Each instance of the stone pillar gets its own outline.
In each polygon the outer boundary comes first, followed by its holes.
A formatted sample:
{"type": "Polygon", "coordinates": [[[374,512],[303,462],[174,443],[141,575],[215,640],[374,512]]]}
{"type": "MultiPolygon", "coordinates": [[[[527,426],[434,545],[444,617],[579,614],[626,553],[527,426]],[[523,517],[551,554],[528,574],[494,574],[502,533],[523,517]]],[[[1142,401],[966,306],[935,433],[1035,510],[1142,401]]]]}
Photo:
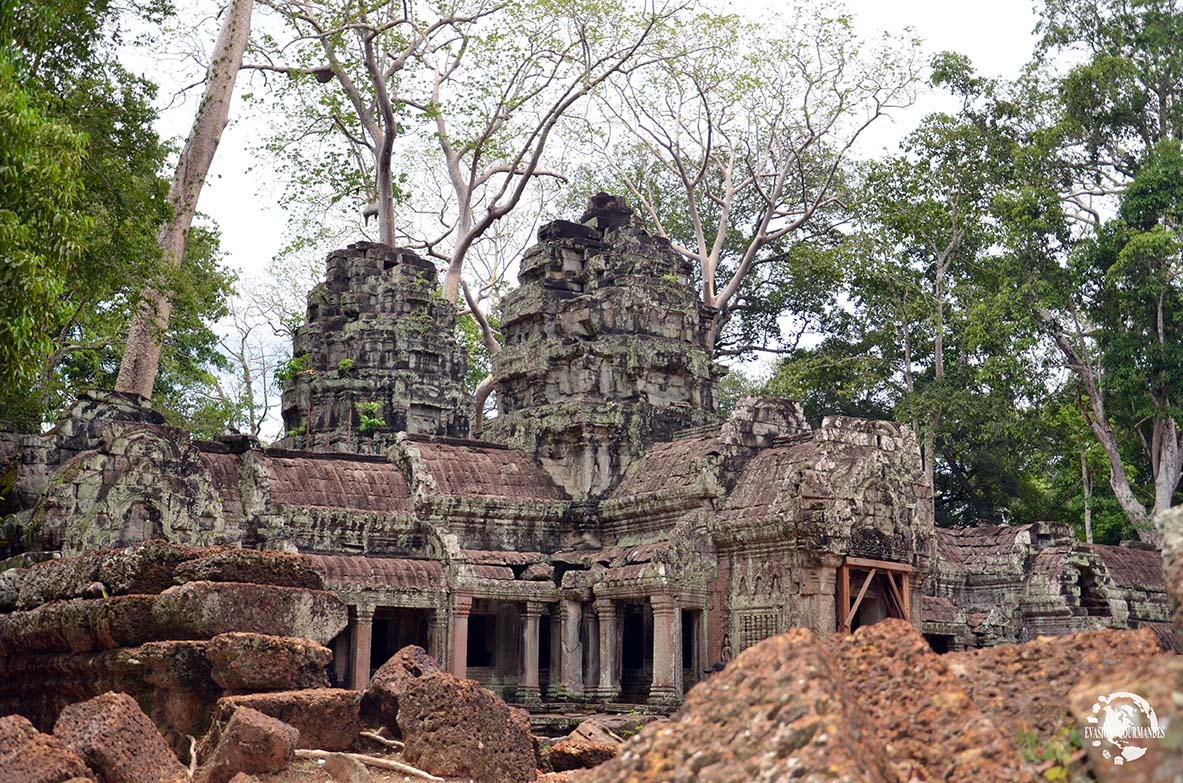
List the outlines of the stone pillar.
{"type": "Polygon", "coordinates": [[[680,704],[682,693],[681,650],[681,626],[679,609],[673,597],[668,595],[656,595],[651,598],[653,621],[653,673],[648,701],[652,704],[680,704]]]}
{"type": "Polygon", "coordinates": [[[539,646],[539,632],[542,603],[528,600],[523,606],[522,615],[522,660],[521,675],[517,690],[517,701],[524,703],[540,703],[539,671],[538,664],[540,651],[539,646]]]}
{"type": "Polygon", "coordinates": [[[337,687],[344,687],[347,683],[351,662],[349,637],[346,633],[340,633],[332,642],[333,658],[333,673],[337,687]]]}
{"type": "Polygon", "coordinates": [[[467,679],[468,620],[472,605],[472,595],[457,594],[453,597],[449,664],[448,671],[455,676],[462,679],[467,679]]]}
{"type": "Polygon", "coordinates": [[[445,609],[428,609],[427,620],[427,654],[439,662],[440,666],[447,668],[447,661],[444,655],[447,648],[447,614],[445,609]]]}
{"type": "Polygon", "coordinates": [[[841,563],[841,558],[834,558],[832,562],[828,559],[817,566],[805,570],[801,586],[800,616],[794,623],[810,628],[818,637],[826,637],[836,631],[838,621],[837,568],[841,563]]]}
{"type": "Polygon", "coordinates": [[[593,604],[588,603],[584,609],[583,621],[584,621],[583,637],[586,641],[583,671],[583,691],[586,698],[593,698],[598,687],[599,665],[599,638],[598,621],[593,604]]]}
{"type": "Polygon", "coordinates": [[[582,701],[584,692],[583,671],[583,647],[580,636],[582,620],[582,601],[563,598],[556,608],[559,619],[560,671],[551,671],[552,682],[557,683],[555,690],[556,698],[571,701],[582,701]]]}
{"type": "Polygon", "coordinates": [[[599,642],[599,674],[596,695],[598,700],[608,702],[618,700],[620,693],[620,681],[617,636],[617,619],[615,602],[607,598],[597,598],[595,603],[598,620],[599,642]]]}
{"type": "Polygon", "coordinates": [[[545,689],[545,699],[554,700],[554,694],[559,686],[562,664],[561,627],[561,602],[548,605],[549,637],[549,663],[548,678],[545,689]]]}
{"type": "Polygon", "coordinates": [[[372,642],[372,623],[374,608],[369,606],[360,606],[355,607],[356,615],[352,631],[352,645],[351,687],[356,690],[362,690],[369,682],[372,642]]]}

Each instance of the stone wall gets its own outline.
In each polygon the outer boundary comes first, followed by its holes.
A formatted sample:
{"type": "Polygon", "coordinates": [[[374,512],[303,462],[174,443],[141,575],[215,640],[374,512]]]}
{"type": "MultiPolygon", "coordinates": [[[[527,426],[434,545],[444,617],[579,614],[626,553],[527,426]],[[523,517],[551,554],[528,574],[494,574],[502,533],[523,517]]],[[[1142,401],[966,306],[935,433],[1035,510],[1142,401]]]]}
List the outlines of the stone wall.
{"type": "Polygon", "coordinates": [[[599,194],[579,222],[553,221],[539,230],[539,243],[525,253],[519,274],[520,287],[505,297],[501,327],[506,343],[495,361],[494,374],[499,414],[484,427],[483,437],[508,444],[534,457],[574,499],[601,497],[617,483],[627,468],[654,442],[671,439],[676,432],[712,421],[716,382],[723,373],[706,348],[706,335],[712,313],[699,302],[689,262],[672,249],[667,240],[646,234],[622,199],[599,194]]]}
{"type": "Polygon", "coordinates": [[[438,435],[467,436],[469,399],[464,387],[467,359],[455,336],[455,308],[440,297],[435,266],[411,251],[368,243],[357,243],[327,256],[325,281],[309,292],[306,322],[295,333],[290,377],[283,385],[283,417],[286,436],[279,445],[292,448],[378,453],[400,431],[438,435]],[[382,419],[382,425],[366,424],[363,414],[370,420],[382,419]]]}
{"type": "Polygon", "coordinates": [[[936,530],[936,555],[923,600],[925,634],[943,649],[965,649],[1026,641],[1042,635],[1059,635],[1106,628],[1150,628],[1168,645],[1173,645],[1168,601],[1160,553],[1133,543],[1121,546],[1088,545],[1075,541],[1067,527],[1054,522],[1017,526],[982,526],[936,530]]]}

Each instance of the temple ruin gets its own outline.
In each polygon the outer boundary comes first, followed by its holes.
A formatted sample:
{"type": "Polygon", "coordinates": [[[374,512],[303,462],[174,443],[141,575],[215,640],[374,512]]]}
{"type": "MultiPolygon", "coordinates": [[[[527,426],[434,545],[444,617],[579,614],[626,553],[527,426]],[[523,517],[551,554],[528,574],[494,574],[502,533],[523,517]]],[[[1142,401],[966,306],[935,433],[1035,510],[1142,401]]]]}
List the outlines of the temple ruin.
{"type": "MultiPolygon", "coordinates": [[[[1169,612],[1158,553],[1127,547],[1084,546],[1052,525],[934,530],[933,501],[913,434],[901,424],[830,416],[811,428],[796,402],[744,397],[725,418],[715,415],[716,384],[723,373],[704,346],[710,313],[697,296],[690,266],[663,239],[648,234],[621,199],[600,195],[578,222],[556,221],[543,227],[521,264],[521,285],[504,302],[504,347],[493,366],[498,413],[472,438],[463,383],[467,359],[454,338],[454,310],[439,297],[435,267],[410,251],[360,243],[328,256],[326,281],[311,292],[283,389],[284,439],[272,449],[240,434],[202,442],[168,426],[145,402],[108,393],[84,394],[55,428],[41,435],[0,434],[0,464],[8,538],[23,555],[8,564],[159,539],[202,547],[219,545],[303,553],[349,610],[348,627],[331,642],[335,683],[360,687],[387,658],[407,644],[420,644],[451,671],[526,705],[559,702],[672,705],[714,665],[769,637],[803,625],[822,637],[893,617],[911,622],[941,651],[1096,628],[1150,627],[1169,635],[1169,612]]],[[[0,611],[15,609],[2,580],[0,611]]]]}

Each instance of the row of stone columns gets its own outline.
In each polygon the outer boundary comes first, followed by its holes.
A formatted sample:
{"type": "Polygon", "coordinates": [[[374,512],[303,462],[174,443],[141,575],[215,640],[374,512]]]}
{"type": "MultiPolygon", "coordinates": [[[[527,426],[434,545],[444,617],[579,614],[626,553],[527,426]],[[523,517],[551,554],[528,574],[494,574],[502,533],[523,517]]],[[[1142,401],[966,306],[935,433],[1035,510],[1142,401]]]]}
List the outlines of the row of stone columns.
{"type": "MultiPolygon", "coordinates": [[[[558,654],[551,657],[552,698],[576,701],[587,699],[616,702],[620,695],[620,627],[617,603],[608,597],[594,600],[594,615],[585,632],[591,648],[585,651],[581,636],[585,620],[582,600],[563,597],[553,609],[552,631],[558,631],[558,654]]],[[[682,629],[680,608],[671,595],[656,595],[651,598],[653,621],[653,670],[649,698],[650,703],[669,704],[678,703],[682,696],[682,629]]],[[[521,668],[517,692],[517,699],[524,703],[540,702],[539,655],[540,625],[544,602],[527,601],[522,604],[521,668]]],[[[450,651],[447,669],[456,677],[466,678],[469,622],[473,599],[472,595],[456,594],[452,604],[450,651]]],[[[359,643],[364,635],[367,654],[371,615],[365,618],[359,613],[356,633],[359,643]]],[[[362,646],[355,643],[355,652],[362,646]]],[[[361,663],[355,660],[355,670],[361,663]]]]}

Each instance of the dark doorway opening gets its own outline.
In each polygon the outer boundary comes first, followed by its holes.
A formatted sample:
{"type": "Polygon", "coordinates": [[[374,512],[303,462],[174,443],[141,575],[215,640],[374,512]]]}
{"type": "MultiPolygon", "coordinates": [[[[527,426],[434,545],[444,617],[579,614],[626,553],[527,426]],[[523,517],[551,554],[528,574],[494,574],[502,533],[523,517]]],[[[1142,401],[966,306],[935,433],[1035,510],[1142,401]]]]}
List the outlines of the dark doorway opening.
{"type": "Polygon", "coordinates": [[[469,620],[467,647],[467,663],[469,668],[493,667],[495,660],[496,615],[488,614],[471,614],[469,620]]]}
{"type": "Polygon", "coordinates": [[[949,635],[937,634],[924,634],[924,638],[935,653],[942,654],[948,652],[952,649],[954,641],[954,637],[949,635]]]}
{"type": "Polygon", "coordinates": [[[375,670],[406,645],[417,645],[429,651],[428,610],[400,608],[379,608],[374,615],[372,630],[371,655],[371,669],[375,670]]]}
{"type": "Polygon", "coordinates": [[[646,700],[651,682],[653,649],[652,644],[652,617],[647,604],[623,604],[621,620],[621,701],[628,703],[642,703],[646,700]]]}

